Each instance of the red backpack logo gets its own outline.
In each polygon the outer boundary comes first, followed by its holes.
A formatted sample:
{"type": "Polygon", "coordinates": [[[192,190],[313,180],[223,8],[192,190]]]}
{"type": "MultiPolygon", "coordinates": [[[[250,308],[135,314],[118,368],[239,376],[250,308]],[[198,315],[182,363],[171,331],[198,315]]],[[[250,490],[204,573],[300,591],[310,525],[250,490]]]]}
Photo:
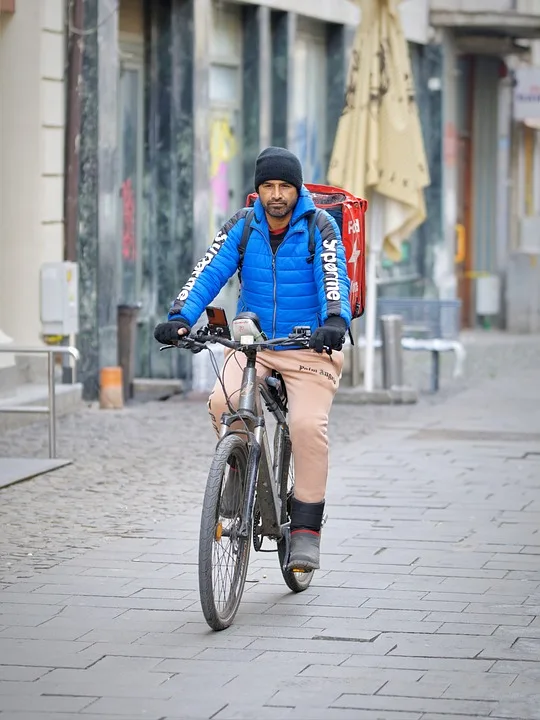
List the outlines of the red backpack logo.
{"type": "MultiPolygon", "coordinates": [[[[306,184],[316,207],[329,213],[334,219],[340,230],[346,256],[348,276],[351,284],[349,300],[353,319],[363,315],[365,308],[366,287],[365,274],[365,215],[368,205],[367,201],[356,197],[341,188],[323,185],[306,184]]],[[[242,260],[249,237],[249,225],[251,218],[246,217],[246,225],[243,237],[240,244],[240,254],[242,260]]],[[[310,224],[310,253],[314,256],[314,231],[317,220],[318,212],[310,224]]],[[[256,193],[248,195],[247,206],[252,206],[258,197],[256,193]]]]}

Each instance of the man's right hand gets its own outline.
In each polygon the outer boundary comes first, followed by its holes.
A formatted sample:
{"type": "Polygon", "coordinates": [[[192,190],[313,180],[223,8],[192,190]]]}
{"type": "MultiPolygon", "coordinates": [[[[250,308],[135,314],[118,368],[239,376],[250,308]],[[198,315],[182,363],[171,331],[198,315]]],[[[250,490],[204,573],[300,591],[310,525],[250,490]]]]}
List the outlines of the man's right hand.
{"type": "Polygon", "coordinates": [[[191,329],[190,325],[186,321],[180,320],[170,320],[170,321],[158,324],[155,328],[154,333],[155,339],[162,344],[167,345],[175,345],[181,338],[189,333],[191,329]]]}

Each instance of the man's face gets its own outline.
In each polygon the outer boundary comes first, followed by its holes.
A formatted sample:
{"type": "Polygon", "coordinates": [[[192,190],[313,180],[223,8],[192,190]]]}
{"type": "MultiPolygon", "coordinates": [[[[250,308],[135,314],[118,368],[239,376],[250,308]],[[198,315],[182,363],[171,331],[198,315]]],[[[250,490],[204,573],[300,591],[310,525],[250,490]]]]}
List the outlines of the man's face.
{"type": "Polygon", "coordinates": [[[259,197],[266,213],[271,217],[276,218],[285,218],[291,214],[298,200],[298,190],[292,185],[283,181],[273,180],[262,183],[258,189],[259,197]]]}

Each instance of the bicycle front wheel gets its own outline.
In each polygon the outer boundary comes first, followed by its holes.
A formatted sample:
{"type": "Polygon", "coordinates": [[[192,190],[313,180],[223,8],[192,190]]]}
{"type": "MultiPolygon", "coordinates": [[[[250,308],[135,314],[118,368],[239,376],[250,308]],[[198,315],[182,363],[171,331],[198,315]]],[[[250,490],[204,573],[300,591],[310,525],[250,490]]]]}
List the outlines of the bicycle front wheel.
{"type": "Polygon", "coordinates": [[[252,518],[248,518],[248,536],[240,536],[239,532],[245,515],[244,500],[247,481],[248,448],[245,440],[234,434],[230,434],[223,439],[218,446],[210,469],[202,508],[199,543],[199,587],[202,610],[207,623],[215,631],[223,630],[231,625],[237,612],[243,593],[249,560],[252,518]]]}

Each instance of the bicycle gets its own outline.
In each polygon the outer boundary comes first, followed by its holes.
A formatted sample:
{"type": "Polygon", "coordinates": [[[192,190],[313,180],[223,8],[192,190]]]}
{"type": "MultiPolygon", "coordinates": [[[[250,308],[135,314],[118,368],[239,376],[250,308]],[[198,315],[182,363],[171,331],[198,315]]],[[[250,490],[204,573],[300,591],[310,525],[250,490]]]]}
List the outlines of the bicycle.
{"type": "MultiPolygon", "coordinates": [[[[197,352],[217,343],[246,356],[237,409],[233,408],[227,395],[229,411],[222,415],[220,434],[209,473],[202,507],[199,540],[199,587],[201,606],[206,622],[215,631],[226,629],[233,622],[239,607],[245,586],[251,546],[257,551],[278,553],[282,576],[289,589],[297,593],[305,591],[311,583],[314,573],[288,567],[290,542],[290,514],[294,483],[294,467],[291,442],[287,420],[288,404],[286,388],[282,377],[274,371],[264,382],[259,381],[256,371],[256,359],[259,352],[279,346],[297,349],[309,347],[310,327],[296,326],[288,337],[269,340],[264,337],[255,314],[242,313],[232,321],[234,340],[227,324],[209,325],[180,340],[175,346],[197,352]],[[276,421],[276,426],[271,454],[262,401],[276,421]],[[228,541],[228,555],[224,558],[231,561],[233,571],[223,574],[220,560],[224,555],[224,541],[228,541]],[[277,542],[276,550],[262,550],[264,537],[277,542]],[[219,586],[222,581],[229,589],[221,591],[219,586]]],[[[214,368],[219,378],[219,369],[212,354],[214,368]]]]}

